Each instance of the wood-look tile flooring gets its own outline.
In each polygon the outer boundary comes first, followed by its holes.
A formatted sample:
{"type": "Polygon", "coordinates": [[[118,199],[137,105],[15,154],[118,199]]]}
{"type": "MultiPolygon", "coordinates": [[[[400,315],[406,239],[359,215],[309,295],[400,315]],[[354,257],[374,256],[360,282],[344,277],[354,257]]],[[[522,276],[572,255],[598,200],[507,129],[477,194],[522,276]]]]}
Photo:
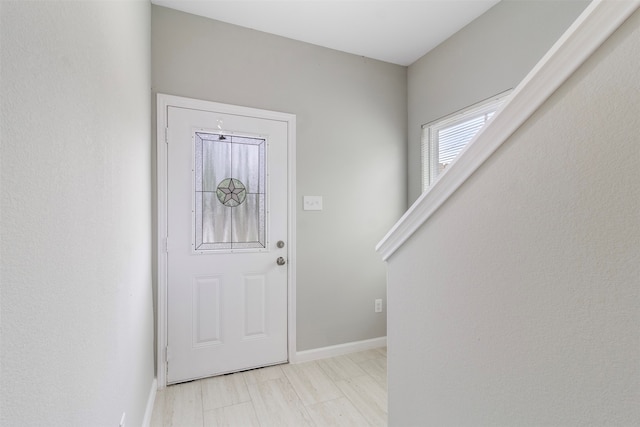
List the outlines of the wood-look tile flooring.
{"type": "Polygon", "coordinates": [[[299,364],[285,364],[174,385],[158,391],[152,416],[151,427],[263,427],[308,426],[323,427],[346,426],[387,426],[387,414],[386,347],[361,352],[299,364]]]}

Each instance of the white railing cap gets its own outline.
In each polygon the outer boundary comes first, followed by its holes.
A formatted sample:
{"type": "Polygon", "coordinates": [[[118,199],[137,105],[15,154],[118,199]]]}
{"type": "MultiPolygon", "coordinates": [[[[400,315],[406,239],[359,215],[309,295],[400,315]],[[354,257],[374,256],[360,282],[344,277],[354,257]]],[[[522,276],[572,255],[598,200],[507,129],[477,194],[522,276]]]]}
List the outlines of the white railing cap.
{"type": "Polygon", "coordinates": [[[424,192],[377,245],[376,250],[386,262],[472,174],[578,69],[600,46],[609,36],[615,32],[640,5],[640,0],[594,0],[515,89],[508,100],[487,124],[469,143],[454,162],[444,171],[430,189],[424,192]]]}

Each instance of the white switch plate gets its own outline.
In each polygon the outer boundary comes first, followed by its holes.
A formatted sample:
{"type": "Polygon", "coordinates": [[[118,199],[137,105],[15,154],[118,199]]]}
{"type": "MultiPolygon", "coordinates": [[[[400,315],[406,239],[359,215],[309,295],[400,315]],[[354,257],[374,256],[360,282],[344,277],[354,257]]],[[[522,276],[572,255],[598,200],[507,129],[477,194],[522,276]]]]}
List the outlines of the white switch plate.
{"type": "Polygon", "coordinates": [[[382,299],[375,299],[374,310],[377,314],[378,313],[382,312],[382,299]]]}
{"type": "Polygon", "coordinates": [[[322,196],[303,196],[303,210],[308,211],[308,210],[317,211],[321,211],[323,208],[323,201],[322,196]]]}

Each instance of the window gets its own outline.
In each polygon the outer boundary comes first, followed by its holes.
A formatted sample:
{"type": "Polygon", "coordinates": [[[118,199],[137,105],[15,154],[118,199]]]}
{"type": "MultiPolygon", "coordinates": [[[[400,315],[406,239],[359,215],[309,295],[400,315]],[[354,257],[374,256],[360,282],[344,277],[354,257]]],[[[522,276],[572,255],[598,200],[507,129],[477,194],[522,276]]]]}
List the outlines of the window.
{"type": "Polygon", "coordinates": [[[433,184],[440,173],[450,165],[466,145],[495,113],[500,106],[504,103],[510,91],[509,90],[491,98],[435,121],[422,126],[422,164],[423,192],[433,184]]]}
{"type": "Polygon", "coordinates": [[[196,130],[193,134],[194,148],[194,165],[193,172],[195,196],[192,217],[193,223],[192,248],[197,253],[208,251],[226,251],[238,249],[262,249],[266,247],[266,177],[266,139],[222,134],[196,130]]]}

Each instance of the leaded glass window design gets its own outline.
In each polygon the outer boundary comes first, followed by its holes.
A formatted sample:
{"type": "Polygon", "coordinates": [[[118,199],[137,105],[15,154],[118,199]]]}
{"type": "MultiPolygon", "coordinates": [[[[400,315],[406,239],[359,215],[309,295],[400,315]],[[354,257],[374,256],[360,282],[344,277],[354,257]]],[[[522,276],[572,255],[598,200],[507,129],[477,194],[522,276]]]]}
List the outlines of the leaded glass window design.
{"type": "Polygon", "coordinates": [[[261,138],[227,135],[196,130],[194,134],[194,194],[195,198],[193,211],[194,233],[193,247],[196,252],[242,249],[264,249],[266,245],[266,140],[261,138]]]}

